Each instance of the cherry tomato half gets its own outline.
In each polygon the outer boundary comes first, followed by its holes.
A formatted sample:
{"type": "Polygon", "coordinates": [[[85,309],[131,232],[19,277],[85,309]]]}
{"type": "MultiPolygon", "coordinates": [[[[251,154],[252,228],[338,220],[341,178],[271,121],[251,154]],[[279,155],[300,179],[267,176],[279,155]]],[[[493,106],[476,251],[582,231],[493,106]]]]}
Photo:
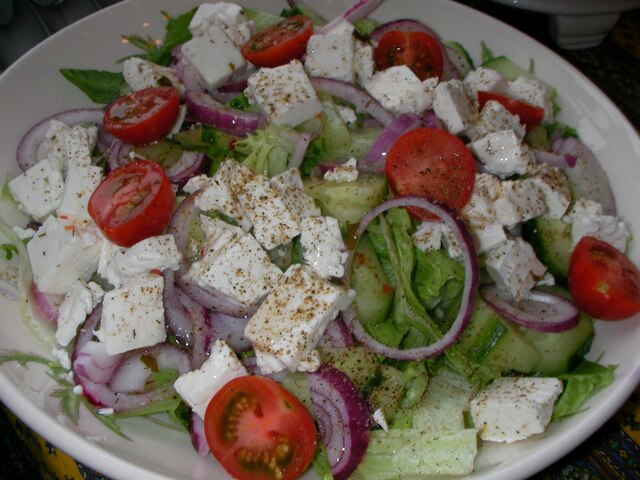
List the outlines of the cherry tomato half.
{"type": "Polygon", "coordinates": [[[481,109],[488,101],[493,100],[502,104],[511,114],[516,115],[520,118],[520,122],[525,125],[526,130],[528,131],[540,124],[544,117],[545,112],[543,108],[505,96],[491,92],[485,91],[478,91],[477,96],[480,108],[481,109]]]}
{"type": "Polygon", "coordinates": [[[119,98],[112,102],[107,108],[104,115],[104,125],[106,130],[117,138],[127,143],[139,145],[151,143],[163,137],[170,132],[176,121],[179,111],[179,95],[176,89],[172,87],[157,87],[140,90],[119,98]]]}
{"type": "Polygon", "coordinates": [[[138,160],[113,170],[103,180],[91,196],[88,206],[88,212],[107,239],[123,247],[128,247],[148,237],[161,234],[168,225],[173,209],[175,197],[173,187],[161,166],[155,162],[147,160],[138,160]]]}
{"type": "MultiPolygon", "coordinates": [[[[419,128],[408,132],[399,137],[389,151],[386,159],[385,172],[391,188],[396,196],[418,195],[447,206],[457,212],[470,200],[475,180],[476,167],[472,154],[463,142],[455,136],[444,130],[432,128],[419,128]]],[[[414,217],[424,220],[435,220],[434,215],[422,209],[408,206],[408,210],[414,217]]]]}
{"type": "Polygon", "coordinates": [[[576,246],[572,254],[569,267],[569,288],[576,305],[590,315],[603,320],[619,320],[627,318],[640,311],[640,272],[624,254],[611,245],[593,237],[583,237],[576,246]]]}
{"type": "Polygon", "coordinates": [[[442,77],[444,61],[442,50],[438,40],[425,32],[415,32],[389,31],[382,36],[375,50],[374,56],[377,69],[383,70],[392,66],[407,65],[421,81],[431,77],[442,77]]]}
{"type": "Polygon", "coordinates": [[[300,401],[276,382],[268,378],[256,376],[245,376],[235,378],[224,385],[214,396],[208,406],[205,416],[205,434],[212,453],[227,471],[236,478],[242,480],[289,480],[297,478],[306,470],[314,457],[317,443],[317,433],[313,419],[308,411],[300,401]]]}
{"type": "Polygon", "coordinates": [[[262,67],[274,67],[285,64],[294,59],[302,57],[306,51],[307,43],[313,32],[312,20],[308,17],[301,15],[294,15],[267,29],[254,35],[241,49],[243,56],[252,64],[262,67]]]}

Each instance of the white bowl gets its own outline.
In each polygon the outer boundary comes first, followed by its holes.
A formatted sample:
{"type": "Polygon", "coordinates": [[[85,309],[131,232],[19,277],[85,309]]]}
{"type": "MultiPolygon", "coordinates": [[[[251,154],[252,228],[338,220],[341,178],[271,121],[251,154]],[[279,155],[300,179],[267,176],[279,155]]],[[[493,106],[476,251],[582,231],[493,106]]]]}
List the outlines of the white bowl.
{"type": "Polygon", "coordinates": [[[593,47],[601,43],[605,36],[618,20],[621,12],[640,8],[640,0],[492,0],[498,3],[518,8],[550,14],[549,21],[552,38],[561,48],[570,49],[579,49],[593,47]]]}
{"type": "MultiPolygon", "coordinates": [[[[640,211],[637,207],[637,187],[640,183],[640,141],[634,128],[605,95],[579,72],[551,51],[514,29],[458,3],[445,0],[386,0],[375,13],[374,17],[383,20],[413,17],[432,25],[444,38],[462,42],[476,59],[480,58],[482,40],[496,55],[503,54],[525,67],[533,60],[540,78],[557,89],[562,108],[559,120],[575,127],[607,168],[617,199],[620,214],[630,225],[633,238],[640,239],[640,211]]],[[[121,34],[137,33],[161,39],[164,25],[161,11],[178,14],[197,4],[199,0],[131,0],[108,8],[65,29],[28,53],[0,76],[0,104],[3,110],[0,132],[0,172],[16,174],[15,150],[22,135],[38,120],[66,109],[91,106],[86,97],[59,74],[60,67],[118,70],[116,60],[138,51],[120,39],[121,34]]],[[[0,399],[33,429],[81,462],[115,479],[147,480],[228,478],[211,456],[203,460],[193,451],[188,436],[142,419],[128,419],[121,426],[132,441],[118,437],[83,410],[78,426],[61,418],[56,399],[49,397],[54,385],[42,367],[23,368],[11,362],[0,367],[0,399]]],[[[481,449],[473,479],[511,480],[528,477],[568,453],[610,418],[640,382],[640,326],[639,317],[623,322],[599,322],[590,358],[618,366],[614,383],[592,398],[583,412],[564,422],[553,424],[545,434],[508,446],[500,445],[486,446],[481,449]]],[[[39,343],[21,322],[19,305],[0,297],[0,350],[13,349],[49,355],[49,350],[39,343]]],[[[284,0],[240,0],[243,4],[277,13],[287,5],[284,0]]],[[[329,17],[345,7],[339,0],[323,3],[322,11],[329,17]]],[[[10,222],[20,223],[26,220],[0,204],[0,214],[10,222]]],[[[631,259],[640,265],[640,248],[636,239],[630,251],[631,259]]]]}

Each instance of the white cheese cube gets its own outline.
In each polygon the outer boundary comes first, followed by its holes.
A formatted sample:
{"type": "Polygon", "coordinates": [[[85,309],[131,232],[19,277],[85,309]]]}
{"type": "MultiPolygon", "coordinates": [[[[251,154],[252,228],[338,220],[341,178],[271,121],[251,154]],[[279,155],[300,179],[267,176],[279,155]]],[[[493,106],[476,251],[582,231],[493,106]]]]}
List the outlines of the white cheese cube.
{"type": "Polygon", "coordinates": [[[545,203],[547,207],[547,213],[543,216],[557,219],[561,218],[567,211],[571,202],[572,197],[568,181],[566,176],[561,169],[552,166],[546,163],[542,163],[535,166],[530,173],[534,176],[527,177],[538,186],[544,195],[545,203]]]}
{"type": "Polygon", "coordinates": [[[503,244],[508,239],[503,226],[497,223],[490,223],[475,226],[470,228],[470,232],[474,241],[477,255],[483,254],[503,244]]]}
{"type": "Polygon", "coordinates": [[[206,288],[211,287],[247,305],[252,305],[270,292],[282,274],[278,267],[272,264],[267,254],[252,235],[236,230],[220,226],[212,228],[208,238],[205,242],[206,248],[202,259],[193,263],[186,275],[196,280],[198,284],[206,288]]]}
{"type": "Polygon", "coordinates": [[[524,125],[520,121],[519,117],[510,113],[502,104],[496,101],[491,100],[486,103],[482,109],[477,123],[472,131],[472,137],[474,140],[479,139],[489,134],[506,130],[512,130],[521,141],[524,137],[526,132],[524,125]]]}
{"type": "Polygon", "coordinates": [[[164,341],[166,336],[163,301],[164,278],[160,275],[151,274],[146,276],[137,277],[123,286],[109,291],[104,295],[101,322],[101,329],[104,335],[105,349],[109,355],[115,355],[139,348],[148,347],[164,341]]]}
{"type": "Polygon", "coordinates": [[[463,208],[460,213],[473,238],[477,253],[481,254],[486,252],[506,241],[507,237],[503,227],[497,220],[494,208],[494,199],[487,186],[484,181],[475,181],[474,188],[470,200],[463,208]]]}
{"type": "Polygon", "coordinates": [[[60,205],[57,210],[58,215],[67,215],[85,219],[90,219],[87,208],[91,196],[102,180],[103,171],[101,167],[92,165],[86,166],[78,166],[74,164],[69,167],[65,181],[64,191],[60,205]]]}
{"type": "Polygon", "coordinates": [[[547,213],[547,208],[544,195],[538,184],[529,178],[520,179],[511,182],[506,180],[501,183],[501,195],[494,201],[494,206],[496,218],[499,224],[509,227],[513,227],[518,224],[547,213]]]}
{"type": "Polygon", "coordinates": [[[442,244],[443,228],[443,223],[440,221],[424,221],[426,222],[421,222],[412,237],[414,245],[422,251],[432,251],[439,250],[442,244]]]}
{"type": "Polygon", "coordinates": [[[405,65],[401,65],[390,67],[381,71],[376,72],[372,77],[365,85],[366,90],[387,109],[397,114],[406,113],[421,114],[431,106],[433,99],[426,90],[423,84],[413,71],[405,65]]]}
{"type": "Polygon", "coordinates": [[[290,168],[280,174],[270,178],[270,183],[276,188],[287,207],[300,222],[305,216],[319,216],[322,212],[313,199],[305,193],[304,188],[299,168],[290,168]]]}
{"type": "Polygon", "coordinates": [[[448,81],[439,83],[434,89],[433,109],[437,116],[445,125],[448,131],[455,135],[460,134],[473,127],[477,120],[478,112],[474,103],[467,94],[461,80],[453,79],[448,81]]]}
{"type": "Polygon", "coordinates": [[[364,42],[356,38],[355,44],[354,63],[353,67],[356,79],[360,85],[364,86],[373,76],[375,69],[374,49],[372,45],[364,42]]]}
{"type": "Polygon", "coordinates": [[[88,281],[97,269],[103,237],[93,222],[78,220],[71,218],[57,218],[50,215],[27,245],[27,249],[34,277],[34,281],[40,292],[64,295],[78,279],[88,281]]]}
{"type": "Polygon", "coordinates": [[[596,202],[582,198],[576,201],[568,216],[572,223],[571,234],[572,232],[572,244],[575,246],[584,236],[591,236],[608,243],[624,253],[626,250],[629,238],[629,232],[625,223],[615,216],[607,215],[603,215],[602,206],[596,202]]]}
{"type": "Polygon", "coordinates": [[[64,140],[64,152],[66,161],[65,165],[65,169],[69,169],[72,165],[81,166],[87,166],[91,165],[91,153],[96,144],[97,136],[97,126],[85,127],[77,125],[67,129],[63,136],[64,140]]]}
{"type": "Polygon", "coordinates": [[[355,112],[352,108],[342,105],[336,105],[336,108],[341,118],[346,125],[355,124],[357,121],[357,116],[355,112]]]}
{"type": "Polygon", "coordinates": [[[344,310],[352,301],[355,293],[321,278],[307,266],[295,264],[288,269],[273,290],[250,319],[245,329],[245,337],[250,340],[257,354],[258,366],[264,374],[283,370],[296,371],[303,360],[309,357],[329,323],[336,317],[340,310],[344,310]]]}
{"type": "Polygon", "coordinates": [[[64,189],[64,181],[61,171],[55,168],[47,158],[39,162],[20,175],[15,178],[8,183],[8,187],[15,200],[19,203],[20,208],[33,217],[37,219],[41,219],[53,212],[60,204],[62,200],[64,189]]]}
{"type": "Polygon", "coordinates": [[[443,222],[441,222],[443,235],[442,236],[442,241],[443,245],[447,251],[447,254],[450,258],[455,259],[461,258],[463,253],[461,247],[449,226],[443,222]]]}
{"type": "Polygon", "coordinates": [[[355,53],[354,26],[347,21],[343,21],[325,34],[313,34],[308,41],[304,65],[310,76],[326,77],[352,83],[354,79],[354,57],[355,53]]]}
{"type": "Polygon", "coordinates": [[[471,416],[481,439],[487,441],[511,443],[545,431],[551,419],[555,402],[564,388],[560,379],[552,378],[522,377],[503,377],[496,380],[483,390],[471,401],[470,410],[471,416]]]}
{"type": "Polygon", "coordinates": [[[55,336],[58,344],[65,347],[75,338],[78,327],[84,323],[87,317],[102,300],[104,292],[100,286],[92,281],[87,284],[81,281],[77,281],[71,287],[60,306],[57,321],[57,327],[55,336]]]}
{"type": "Polygon", "coordinates": [[[499,288],[509,291],[516,301],[526,298],[530,291],[544,276],[546,268],[537,258],[530,244],[518,236],[514,239],[509,239],[501,245],[488,252],[486,258],[486,267],[489,274],[499,288]]]}
{"type": "Polygon", "coordinates": [[[201,75],[210,90],[219,86],[231,76],[233,72],[245,66],[246,61],[239,50],[219,26],[214,25],[201,35],[193,38],[183,44],[181,51],[185,59],[189,61],[201,75]]]}
{"type": "Polygon", "coordinates": [[[479,139],[472,142],[468,145],[473,154],[483,163],[487,171],[501,178],[506,178],[515,174],[523,175],[532,167],[535,161],[528,147],[524,144],[513,130],[504,130],[489,134],[479,139]]]}
{"type": "Polygon", "coordinates": [[[341,182],[352,182],[358,179],[357,160],[354,158],[350,158],[345,164],[339,165],[333,169],[328,171],[324,174],[324,180],[328,181],[341,182]]]}
{"type": "Polygon", "coordinates": [[[174,387],[178,393],[197,415],[204,419],[205,414],[208,404],[213,397],[226,383],[235,378],[248,375],[244,366],[233,351],[224,340],[217,340],[211,348],[209,356],[200,368],[182,375],[174,383],[174,387]]]}
{"type": "Polygon", "coordinates": [[[323,278],[336,277],[342,277],[345,272],[345,263],[349,255],[346,247],[342,239],[339,223],[335,218],[319,216],[320,217],[305,217],[301,223],[301,235],[300,239],[303,250],[305,262],[312,267],[315,272],[323,278]]]}
{"type": "Polygon", "coordinates": [[[322,112],[322,106],[301,62],[296,59],[287,64],[273,68],[262,68],[248,78],[248,89],[267,118],[269,122],[294,127],[315,116],[322,112]]]}
{"type": "Polygon", "coordinates": [[[483,67],[478,67],[478,68],[469,72],[465,77],[463,81],[464,86],[468,94],[473,100],[475,102],[477,102],[477,92],[482,91],[491,92],[504,95],[508,94],[509,88],[509,84],[506,78],[500,73],[495,70],[483,67]]]}
{"type": "Polygon", "coordinates": [[[231,40],[237,48],[241,48],[251,37],[254,31],[254,26],[253,22],[248,20],[242,8],[236,4],[225,2],[218,2],[214,3],[204,3],[199,6],[190,23],[189,28],[193,36],[203,35],[211,26],[216,25],[221,28],[224,32],[231,40]]]}
{"type": "Polygon", "coordinates": [[[524,76],[520,76],[514,81],[509,83],[509,94],[514,98],[530,104],[536,106],[543,108],[545,112],[543,122],[553,122],[554,117],[553,104],[551,94],[551,90],[542,82],[536,79],[524,76]]]}
{"type": "Polygon", "coordinates": [[[177,89],[181,96],[185,93],[185,88],[182,82],[174,70],[137,57],[129,57],[123,63],[123,75],[126,82],[132,91],[136,91],[149,88],[164,86],[172,86],[177,89]]]}

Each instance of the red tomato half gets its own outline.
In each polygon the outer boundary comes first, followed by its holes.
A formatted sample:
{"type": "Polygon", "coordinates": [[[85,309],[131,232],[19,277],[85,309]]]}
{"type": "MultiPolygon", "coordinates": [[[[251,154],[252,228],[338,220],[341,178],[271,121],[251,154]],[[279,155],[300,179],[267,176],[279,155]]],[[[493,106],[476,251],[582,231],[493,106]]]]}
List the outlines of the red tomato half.
{"type": "Polygon", "coordinates": [[[569,289],[577,306],[590,315],[603,320],[619,320],[627,318],[640,311],[640,272],[626,256],[610,244],[599,240],[593,237],[583,237],[577,244],[571,257],[569,269],[569,289]]]}
{"type": "Polygon", "coordinates": [[[301,15],[296,15],[287,18],[279,23],[255,35],[242,47],[241,52],[246,59],[253,64],[262,67],[274,67],[285,64],[294,59],[302,57],[306,51],[307,43],[313,32],[312,20],[308,17],[301,15]]]}
{"type": "Polygon", "coordinates": [[[392,66],[406,65],[422,80],[432,77],[442,77],[444,61],[442,50],[438,40],[425,32],[413,32],[389,31],[382,36],[374,54],[377,70],[383,70],[392,66]]]}
{"type": "Polygon", "coordinates": [[[126,143],[139,145],[151,143],[163,137],[170,132],[176,121],[179,111],[179,95],[176,89],[172,87],[158,87],[140,90],[119,98],[112,102],[107,108],[104,115],[104,126],[109,133],[126,143]]]}
{"type": "MultiPolygon", "coordinates": [[[[457,212],[467,203],[471,196],[475,179],[476,167],[472,154],[460,139],[444,130],[432,128],[419,128],[406,133],[396,140],[387,155],[385,172],[391,188],[396,196],[418,195],[447,206],[457,212]]],[[[409,212],[415,217],[424,220],[432,220],[436,218],[433,214],[414,207],[408,207],[409,212]]]]}
{"type": "Polygon", "coordinates": [[[300,401],[276,382],[268,378],[256,376],[243,376],[231,380],[218,391],[209,403],[205,416],[205,434],[212,453],[227,471],[236,478],[242,480],[270,480],[279,479],[288,480],[298,478],[309,466],[315,454],[317,442],[317,433],[313,419],[308,411],[300,401]]]}
{"type": "Polygon", "coordinates": [[[88,206],[89,213],[107,239],[123,247],[128,247],[148,237],[161,234],[168,225],[173,209],[175,195],[171,184],[160,164],[147,160],[138,160],[115,169],[107,175],[91,196],[88,206]]]}
{"type": "Polygon", "coordinates": [[[511,114],[519,116],[521,123],[525,125],[527,132],[542,122],[545,113],[543,108],[505,96],[491,92],[485,91],[478,91],[477,96],[480,108],[481,110],[487,101],[493,100],[501,103],[511,114]]]}

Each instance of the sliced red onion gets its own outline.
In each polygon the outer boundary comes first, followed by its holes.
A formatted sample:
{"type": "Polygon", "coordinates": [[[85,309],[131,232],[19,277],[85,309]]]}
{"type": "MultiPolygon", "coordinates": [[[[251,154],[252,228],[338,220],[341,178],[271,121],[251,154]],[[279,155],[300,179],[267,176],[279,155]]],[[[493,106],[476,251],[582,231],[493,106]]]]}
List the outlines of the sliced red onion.
{"type": "Polygon", "coordinates": [[[222,84],[218,89],[220,92],[235,93],[236,95],[242,93],[247,87],[248,80],[251,75],[257,71],[256,67],[248,63],[247,66],[239,70],[236,70],[229,79],[222,84]]]}
{"type": "Polygon", "coordinates": [[[201,458],[205,458],[210,453],[210,449],[206,437],[204,426],[204,420],[199,415],[194,412],[191,412],[190,417],[190,436],[193,447],[201,458]]]}
{"type": "Polygon", "coordinates": [[[577,159],[575,156],[567,154],[561,154],[539,149],[533,149],[533,151],[536,161],[540,163],[546,163],[554,167],[559,168],[572,168],[576,167],[577,159]]]}
{"type": "Polygon", "coordinates": [[[243,365],[247,371],[251,375],[262,376],[267,377],[279,383],[283,382],[286,377],[289,373],[287,369],[281,371],[267,374],[263,373],[257,364],[257,359],[255,355],[249,356],[242,360],[243,365]]]}
{"type": "Polygon", "coordinates": [[[32,287],[33,298],[35,299],[35,305],[48,321],[53,324],[57,323],[59,308],[64,299],[64,296],[58,295],[47,294],[39,290],[33,282],[32,287]]]}
{"type": "Polygon", "coordinates": [[[180,159],[166,171],[168,177],[171,182],[181,188],[192,177],[206,172],[209,166],[210,162],[209,158],[203,153],[192,151],[184,151],[182,154],[180,159]]]}
{"type": "Polygon", "coordinates": [[[190,346],[191,365],[193,369],[199,368],[206,360],[208,356],[210,346],[212,342],[212,337],[210,333],[211,328],[208,313],[204,307],[193,300],[183,291],[178,290],[178,298],[184,307],[186,312],[192,320],[193,330],[193,340],[190,346]]]}
{"type": "Polygon", "coordinates": [[[82,124],[102,124],[104,112],[100,109],[81,108],[81,109],[68,110],[48,117],[35,124],[22,138],[18,146],[16,159],[18,164],[24,172],[36,164],[42,158],[38,158],[38,150],[45,139],[51,120],[57,120],[71,126],[82,124]]]}
{"type": "Polygon", "coordinates": [[[317,371],[307,373],[311,399],[321,438],[324,444],[334,480],[347,479],[355,470],[366,452],[369,442],[369,436],[368,432],[371,422],[368,406],[349,377],[341,371],[327,365],[322,365],[317,371]]]}
{"type": "Polygon", "coordinates": [[[581,141],[572,137],[556,138],[552,143],[552,150],[559,154],[572,156],[577,159],[574,167],[563,169],[571,184],[575,198],[582,197],[596,201],[602,205],[604,213],[608,215],[616,215],[617,210],[614,196],[606,173],[591,150],[581,141]]]}
{"type": "Polygon", "coordinates": [[[327,33],[330,31],[343,21],[347,21],[353,23],[367,16],[380,4],[382,0],[358,0],[355,4],[346,9],[344,12],[333,19],[320,28],[317,33],[322,35],[327,33]]]}
{"type": "MultiPolygon", "coordinates": [[[[465,271],[465,277],[460,306],[458,313],[449,330],[439,339],[427,346],[404,349],[393,348],[378,341],[369,335],[358,319],[356,309],[352,306],[342,313],[345,322],[357,340],[374,352],[390,358],[402,360],[420,360],[436,356],[442,353],[457,340],[466,326],[472,314],[479,280],[478,265],[473,241],[468,231],[461,220],[447,208],[432,202],[423,197],[408,196],[392,199],[384,202],[369,212],[363,217],[355,234],[356,239],[360,238],[372,220],[382,213],[392,208],[405,207],[417,207],[428,211],[436,215],[448,225],[462,251],[462,261],[465,271]]],[[[351,251],[348,261],[347,276],[348,283],[355,249],[351,251]]]]}
{"type": "Polygon", "coordinates": [[[310,80],[315,90],[344,100],[351,103],[355,106],[357,112],[369,114],[384,126],[388,125],[394,120],[395,116],[393,113],[387,110],[374,98],[365,91],[350,83],[334,79],[319,77],[312,77],[310,80]]]}
{"type": "Polygon", "coordinates": [[[99,384],[105,384],[109,382],[116,370],[122,362],[122,355],[111,355],[107,353],[104,344],[97,341],[91,340],[84,345],[73,362],[73,370],[76,375],[91,382],[99,384]]]}
{"type": "Polygon", "coordinates": [[[206,91],[207,87],[206,82],[195,66],[183,56],[181,51],[182,45],[172,48],[172,62],[171,67],[184,85],[186,93],[196,93],[206,91]]]}
{"type": "Polygon", "coordinates": [[[317,346],[320,348],[345,348],[353,345],[354,341],[353,336],[340,316],[329,323],[323,335],[320,339],[317,346]]]}
{"type": "Polygon", "coordinates": [[[249,319],[236,317],[216,312],[211,312],[210,316],[211,326],[211,333],[213,338],[225,340],[228,345],[236,352],[243,352],[252,348],[251,342],[244,336],[244,331],[249,319]]]}
{"type": "Polygon", "coordinates": [[[183,304],[179,296],[175,284],[175,272],[167,268],[163,273],[164,278],[163,301],[165,316],[165,322],[168,330],[175,338],[178,343],[186,347],[192,347],[194,340],[194,331],[193,319],[183,304]]]}
{"type": "Polygon", "coordinates": [[[415,115],[408,113],[398,115],[391,123],[389,123],[378,138],[371,147],[369,151],[363,160],[358,163],[359,170],[361,170],[380,174],[384,172],[387,153],[398,138],[405,133],[415,129],[422,125],[421,119],[415,115]]]}
{"type": "Polygon", "coordinates": [[[423,127],[429,128],[444,129],[443,125],[433,109],[429,109],[424,112],[422,116],[423,127]]]}
{"type": "Polygon", "coordinates": [[[482,287],[480,293],[484,300],[499,314],[505,318],[526,328],[542,332],[558,333],[573,328],[579,323],[579,310],[570,300],[552,292],[539,290],[532,290],[526,299],[516,302],[509,292],[494,285],[482,287]]]}
{"type": "Polygon", "coordinates": [[[115,139],[110,133],[106,131],[106,130],[101,123],[98,127],[97,145],[99,149],[102,153],[106,154],[111,145],[115,139]]]}
{"type": "Polygon", "coordinates": [[[205,93],[187,93],[185,96],[185,102],[189,114],[194,117],[197,121],[207,125],[210,125],[221,131],[232,135],[241,136],[254,132],[258,127],[261,116],[255,113],[231,108],[215,100],[209,95],[205,93]]]}
{"type": "Polygon", "coordinates": [[[207,94],[216,101],[223,104],[227,104],[228,103],[235,98],[239,94],[236,92],[228,92],[230,91],[225,92],[218,89],[211,90],[207,90],[207,94]]]}
{"type": "MultiPolygon", "coordinates": [[[[110,386],[114,391],[125,393],[133,393],[143,391],[149,376],[152,372],[150,367],[140,360],[138,355],[126,359],[119,364],[116,370],[111,377],[107,379],[110,386]]],[[[107,383],[105,382],[97,382],[100,383],[107,383]]]]}
{"type": "Polygon", "coordinates": [[[96,307],[86,319],[84,323],[80,328],[76,336],[72,356],[72,363],[76,359],[80,351],[88,342],[92,340],[101,320],[102,310],[102,302],[96,306],[96,307]]]}
{"type": "Polygon", "coordinates": [[[184,292],[195,301],[207,309],[222,313],[236,317],[243,317],[247,318],[253,315],[257,309],[256,305],[248,306],[229,296],[213,288],[203,288],[184,276],[177,278],[177,283],[184,292]]]}
{"type": "Polygon", "coordinates": [[[449,57],[447,50],[441,41],[439,35],[431,28],[419,21],[411,19],[401,19],[385,23],[379,26],[371,33],[371,37],[374,42],[378,43],[384,34],[390,31],[415,32],[423,32],[435,38],[438,42],[444,63],[441,81],[446,81],[452,79],[459,79],[460,75],[455,65],[449,57]]]}
{"type": "Polygon", "coordinates": [[[109,171],[115,170],[117,168],[131,162],[131,158],[130,154],[132,150],[132,146],[123,142],[117,138],[114,139],[106,152],[107,164],[109,171]]]}

